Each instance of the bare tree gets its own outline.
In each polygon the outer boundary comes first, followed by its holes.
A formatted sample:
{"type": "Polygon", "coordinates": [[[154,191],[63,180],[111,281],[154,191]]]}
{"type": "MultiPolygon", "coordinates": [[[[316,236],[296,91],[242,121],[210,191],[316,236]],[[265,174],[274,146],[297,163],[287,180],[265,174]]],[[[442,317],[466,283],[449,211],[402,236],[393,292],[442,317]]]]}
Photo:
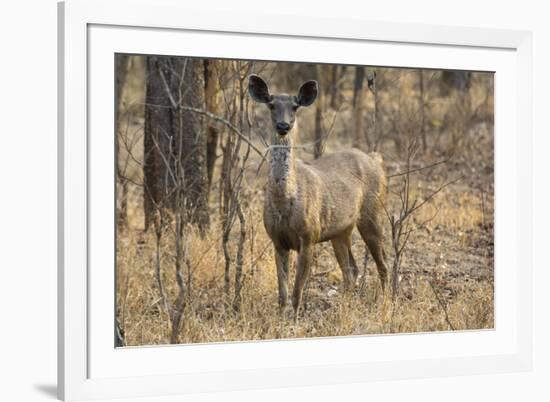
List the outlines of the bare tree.
{"type": "MultiPolygon", "coordinates": [[[[120,229],[127,228],[128,224],[128,180],[125,178],[124,169],[119,158],[120,152],[120,140],[118,130],[115,137],[116,176],[120,188],[120,192],[116,200],[121,202],[116,212],[116,217],[117,225],[120,229]]],[[[129,55],[117,54],[115,59],[116,61],[116,115],[117,127],[120,127],[122,104],[122,92],[125,85],[129,66],[129,55]]],[[[115,346],[125,346],[124,333],[124,329],[121,325],[118,319],[119,313],[117,305],[115,324],[115,346]]]]}
{"type": "MultiPolygon", "coordinates": [[[[219,61],[206,59],[204,60],[205,68],[205,107],[207,111],[217,115],[220,113],[219,92],[220,86],[218,69],[219,61]]],[[[217,156],[216,154],[219,140],[219,129],[213,120],[209,119],[207,123],[207,154],[206,152],[207,164],[208,187],[210,191],[212,183],[214,167],[217,156]]]]}
{"type": "Polygon", "coordinates": [[[191,274],[185,282],[184,268],[185,264],[191,272],[187,225],[196,225],[203,234],[209,224],[208,201],[207,143],[205,114],[193,111],[205,109],[206,78],[204,61],[199,59],[148,56],[147,63],[143,171],[144,169],[144,208],[146,229],[153,223],[155,228],[156,240],[156,253],[155,272],[162,305],[169,318],[171,335],[170,342],[177,343],[188,292],[191,285],[191,274]],[[161,246],[162,240],[173,239],[175,279],[178,291],[174,301],[169,300],[169,295],[163,284],[161,246]],[[173,236],[165,236],[171,232],[173,236]]]}
{"type": "MultiPolygon", "coordinates": [[[[117,224],[122,228],[126,228],[128,224],[128,182],[123,171],[123,167],[120,160],[118,159],[120,154],[120,143],[119,133],[117,133],[115,143],[115,154],[117,158],[116,165],[117,177],[120,187],[120,194],[117,198],[120,202],[119,208],[117,212],[117,224]]],[[[117,127],[120,127],[120,122],[122,118],[122,92],[126,82],[126,78],[128,74],[129,64],[130,59],[129,55],[121,54],[117,54],[115,59],[116,61],[116,99],[117,127]]]]}
{"type": "Polygon", "coordinates": [[[449,181],[427,194],[422,198],[411,196],[412,174],[424,171],[448,162],[450,158],[419,168],[413,168],[413,162],[418,153],[420,146],[416,135],[408,140],[407,152],[405,158],[405,171],[391,176],[400,178],[399,188],[397,192],[399,199],[399,206],[396,212],[392,214],[386,208],[385,210],[391,229],[391,244],[393,253],[392,274],[392,296],[395,300],[399,290],[399,279],[401,268],[402,259],[411,236],[413,232],[423,227],[435,217],[438,211],[433,216],[429,217],[426,221],[413,223],[413,218],[416,212],[430,201],[441,191],[446,187],[462,179],[462,177],[449,181]]]}
{"type": "Polygon", "coordinates": [[[191,108],[203,108],[205,87],[204,63],[199,59],[152,57],[147,59],[147,77],[145,114],[144,165],[146,228],[152,219],[155,227],[156,241],[156,260],[155,269],[158,287],[164,309],[170,318],[171,330],[170,343],[177,343],[184,310],[187,291],[191,284],[185,282],[182,266],[191,264],[188,254],[187,231],[183,229],[190,223],[195,224],[204,232],[209,222],[208,211],[208,182],[206,164],[206,141],[204,115],[191,112],[191,108]],[[178,293],[174,301],[170,301],[162,280],[161,244],[164,234],[173,228],[175,280],[178,288],[178,293]]]}
{"type": "Polygon", "coordinates": [[[248,99],[246,95],[246,80],[253,63],[236,61],[232,63],[233,68],[226,72],[232,77],[227,88],[223,88],[224,99],[230,99],[226,104],[226,112],[232,121],[223,123],[230,128],[221,145],[222,153],[222,164],[220,194],[220,210],[222,225],[222,245],[225,263],[224,270],[224,290],[226,298],[226,307],[231,306],[234,312],[240,311],[242,300],[242,289],[244,285],[244,248],[247,235],[246,228],[246,219],[242,204],[245,175],[252,143],[250,139],[251,131],[251,125],[247,111],[248,99]],[[233,258],[229,245],[231,234],[237,219],[239,223],[239,234],[236,254],[233,258]],[[231,282],[231,268],[235,264],[234,291],[232,301],[230,300],[231,282]]]}

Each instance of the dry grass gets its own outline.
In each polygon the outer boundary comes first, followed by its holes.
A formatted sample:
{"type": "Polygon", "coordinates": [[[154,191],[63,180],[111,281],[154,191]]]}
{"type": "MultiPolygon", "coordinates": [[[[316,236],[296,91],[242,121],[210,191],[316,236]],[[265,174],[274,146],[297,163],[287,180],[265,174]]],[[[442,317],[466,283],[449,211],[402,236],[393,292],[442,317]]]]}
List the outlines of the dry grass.
{"type": "MultiPolygon", "coordinates": [[[[381,294],[375,266],[371,259],[367,262],[364,288],[359,286],[352,296],[340,293],[341,275],[329,243],[316,246],[313,274],[307,286],[304,310],[295,322],[289,314],[279,314],[275,264],[272,245],[263,227],[262,210],[266,168],[257,176],[254,168],[247,178],[244,209],[247,223],[242,304],[239,315],[226,306],[227,298],[224,292],[224,260],[221,241],[221,225],[217,209],[217,182],[211,193],[211,228],[201,237],[191,226],[186,232],[192,270],[186,268],[187,296],[179,342],[194,343],[273,339],[460,330],[494,328],[492,147],[492,129],[484,129],[476,140],[462,142],[452,165],[440,166],[432,172],[415,176],[413,195],[421,197],[454,177],[465,176],[463,180],[446,188],[413,217],[417,229],[402,262],[399,296],[393,302],[390,295],[381,294]]],[[[124,331],[126,345],[147,345],[164,344],[170,341],[170,321],[161,301],[155,275],[156,244],[154,232],[143,233],[142,190],[132,185],[129,192],[128,229],[117,231],[116,275],[118,320],[124,331]]],[[[175,280],[174,235],[167,229],[162,237],[161,252],[162,276],[170,302],[174,300],[178,291],[175,280]]],[[[140,80],[134,76],[130,81],[125,100],[132,114],[127,129],[139,133],[143,123],[140,109],[131,101],[142,96],[140,80]]],[[[325,152],[348,147],[349,139],[344,134],[349,127],[349,109],[342,109],[325,152]]],[[[399,170],[391,140],[381,144],[389,174],[399,170]]],[[[301,141],[309,140],[305,134],[311,132],[311,110],[300,116],[301,141]]],[[[365,248],[358,234],[354,233],[352,250],[361,267],[365,248]]],[[[432,107],[438,120],[454,105],[441,101],[432,107]]],[[[141,180],[140,167],[130,162],[128,167],[135,181],[141,180]]],[[[410,86],[402,90],[404,98],[414,99],[414,89],[410,86]]],[[[428,153],[419,163],[426,164],[441,156],[428,153]]],[[[390,211],[396,206],[397,200],[390,194],[387,206],[390,211]]],[[[479,99],[486,93],[476,86],[471,92],[479,99]]],[[[141,153],[141,143],[137,140],[134,149],[137,155],[141,153]]],[[[444,132],[441,136],[441,145],[449,139],[444,132]]],[[[237,243],[230,243],[234,257],[237,243]]],[[[295,271],[292,263],[290,284],[295,271]]],[[[305,159],[312,157],[303,153],[305,159]]]]}
{"type": "MultiPolygon", "coordinates": [[[[470,254],[471,261],[460,267],[460,257],[468,253],[465,249],[471,242],[480,241],[486,234],[481,225],[481,212],[474,212],[478,200],[465,194],[458,198],[457,206],[449,202],[447,197],[442,197],[422,213],[428,215],[437,207],[440,211],[427,230],[419,232],[405,260],[400,296],[393,303],[390,296],[381,294],[374,264],[369,260],[365,288],[350,296],[340,294],[341,275],[329,244],[318,245],[313,275],[307,290],[305,310],[295,323],[289,314],[279,315],[275,265],[271,243],[262,226],[262,197],[256,197],[247,210],[247,221],[251,223],[249,232],[255,241],[248,241],[245,256],[245,280],[242,309],[238,316],[225,307],[225,296],[223,286],[223,255],[218,221],[214,221],[210,231],[202,237],[190,227],[188,231],[192,272],[186,272],[187,278],[192,277],[180,335],[180,343],[193,343],[351,335],[439,331],[467,329],[493,328],[493,299],[492,256],[470,254]],[[437,238],[439,243],[432,243],[431,238],[437,238]],[[471,271],[480,274],[473,277],[471,271]]],[[[170,321],[160,299],[155,277],[155,236],[151,233],[145,234],[137,227],[118,233],[117,252],[117,303],[127,345],[168,344],[170,337],[170,321]]],[[[167,231],[161,246],[163,280],[170,300],[174,300],[177,292],[174,273],[173,238],[167,231]]],[[[363,243],[355,233],[353,250],[357,256],[363,255],[363,243]]],[[[143,219],[135,215],[140,208],[131,208],[131,222],[137,222],[143,219]]]]}

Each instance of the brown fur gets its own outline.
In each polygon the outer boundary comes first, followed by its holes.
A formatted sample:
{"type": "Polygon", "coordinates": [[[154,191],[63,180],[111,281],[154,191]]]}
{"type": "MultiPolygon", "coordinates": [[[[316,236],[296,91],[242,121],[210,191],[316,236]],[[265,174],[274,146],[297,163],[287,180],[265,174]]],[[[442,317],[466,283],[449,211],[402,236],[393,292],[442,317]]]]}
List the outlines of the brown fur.
{"type": "MultiPolygon", "coordinates": [[[[297,98],[286,95],[268,95],[267,85],[260,87],[266,92],[261,94],[269,97],[265,103],[276,101],[274,106],[270,105],[273,122],[277,132],[281,126],[277,123],[289,123],[289,129],[282,134],[275,132],[272,137],[269,177],[264,206],[264,225],[274,244],[279,286],[279,303],[283,308],[287,303],[289,250],[296,250],[298,254],[297,270],[292,299],[295,312],[300,306],[304,284],[310,272],[313,246],[317,243],[331,240],[338,263],[342,271],[346,290],[353,288],[359,273],[351,252],[351,233],[356,226],[376,262],[383,289],[387,280],[387,269],[384,259],[382,222],[386,183],[382,157],[377,153],[366,154],[356,149],[329,154],[307,164],[296,158],[290,131],[294,122],[296,105],[304,94],[304,86],[312,81],[303,85],[297,98]]],[[[256,91],[259,77],[253,75],[250,86],[251,96],[256,100],[262,102],[256,91]]],[[[313,87],[309,84],[308,92],[314,89],[314,100],[317,93],[317,84],[313,87]]]]}

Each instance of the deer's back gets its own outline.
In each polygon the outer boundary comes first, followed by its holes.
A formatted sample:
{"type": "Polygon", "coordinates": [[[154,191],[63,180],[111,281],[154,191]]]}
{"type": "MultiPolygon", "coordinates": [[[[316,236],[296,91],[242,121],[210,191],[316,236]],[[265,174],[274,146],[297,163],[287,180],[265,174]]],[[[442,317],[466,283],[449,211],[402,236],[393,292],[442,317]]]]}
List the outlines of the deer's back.
{"type": "Polygon", "coordinates": [[[300,175],[300,170],[307,179],[303,181],[305,187],[300,190],[311,214],[308,218],[319,227],[319,241],[328,240],[355,226],[363,211],[372,211],[372,213],[379,213],[380,203],[384,201],[386,184],[382,158],[378,153],[367,154],[354,148],[353,150],[338,152],[327,155],[308,164],[302,163],[296,174],[300,175]]]}

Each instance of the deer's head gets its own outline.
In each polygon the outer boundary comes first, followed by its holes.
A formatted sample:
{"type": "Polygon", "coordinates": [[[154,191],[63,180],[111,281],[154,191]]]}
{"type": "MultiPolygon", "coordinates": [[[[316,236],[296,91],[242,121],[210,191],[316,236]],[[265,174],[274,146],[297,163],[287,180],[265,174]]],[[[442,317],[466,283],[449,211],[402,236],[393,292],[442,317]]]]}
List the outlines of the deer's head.
{"type": "Polygon", "coordinates": [[[249,75],[249,95],[257,102],[266,104],[270,111],[273,125],[277,133],[281,136],[285,136],[293,129],[297,110],[301,107],[310,106],[315,100],[318,93],[318,85],[316,81],[312,80],[305,82],[300,88],[296,96],[285,94],[270,94],[267,83],[257,75],[249,75]]]}

